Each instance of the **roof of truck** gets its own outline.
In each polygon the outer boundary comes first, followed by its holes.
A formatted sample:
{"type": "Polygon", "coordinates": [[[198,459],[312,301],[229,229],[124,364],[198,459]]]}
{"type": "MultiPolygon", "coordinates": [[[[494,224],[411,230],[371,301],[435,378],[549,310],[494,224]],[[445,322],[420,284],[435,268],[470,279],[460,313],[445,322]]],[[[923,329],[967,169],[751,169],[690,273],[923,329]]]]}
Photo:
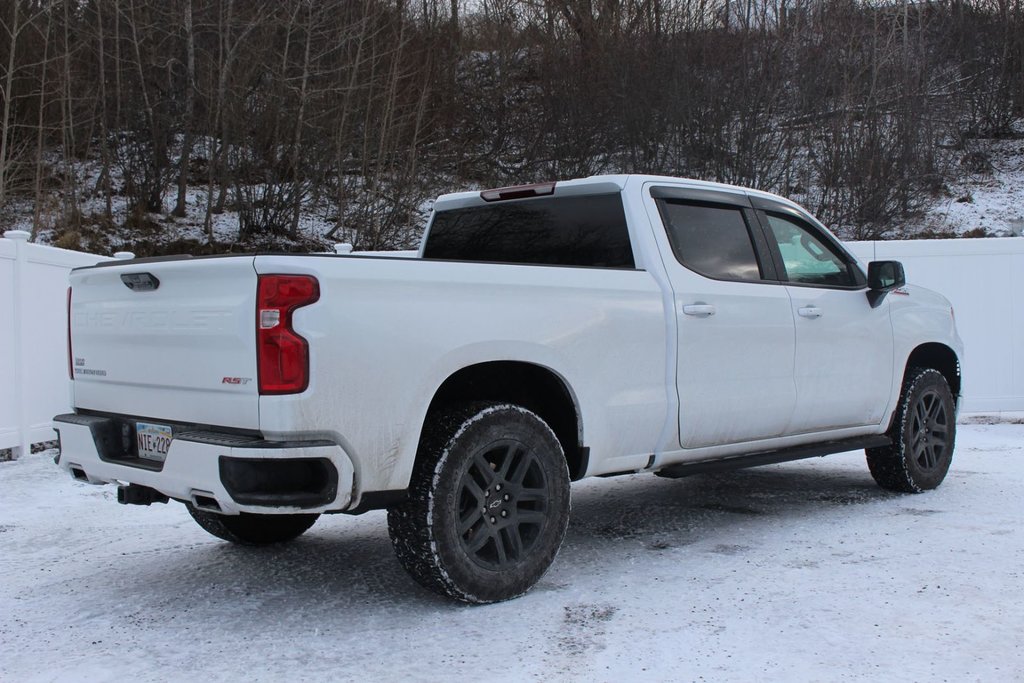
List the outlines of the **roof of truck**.
{"type": "Polygon", "coordinates": [[[680,187],[720,191],[757,196],[782,202],[799,209],[797,204],[784,197],[751,188],[694,179],[642,174],[620,174],[616,175],[598,175],[582,178],[504,188],[488,189],[450,193],[439,196],[434,204],[435,210],[445,210],[482,205],[499,198],[498,193],[506,192],[510,195],[501,199],[517,199],[548,195],[563,196],[617,192],[624,190],[628,185],[650,183],[665,183],[680,187]],[[531,195],[521,191],[537,188],[537,194],[531,195]],[[491,199],[484,199],[484,194],[492,195],[491,199]]]}

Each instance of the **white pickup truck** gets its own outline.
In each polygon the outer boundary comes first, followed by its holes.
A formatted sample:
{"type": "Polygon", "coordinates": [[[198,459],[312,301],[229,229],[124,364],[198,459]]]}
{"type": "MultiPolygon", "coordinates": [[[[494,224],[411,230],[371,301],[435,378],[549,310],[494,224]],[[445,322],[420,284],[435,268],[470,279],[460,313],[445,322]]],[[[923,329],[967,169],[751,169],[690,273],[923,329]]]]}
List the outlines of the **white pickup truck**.
{"type": "Polygon", "coordinates": [[[115,261],[73,271],[69,293],[69,362],[76,412],[55,417],[62,447],[57,463],[79,481],[117,484],[121,503],[183,502],[204,530],[229,541],[254,544],[288,541],[307,531],[321,513],[357,513],[387,507],[389,531],[399,560],[415,579],[432,590],[471,603],[508,599],[529,590],[553,562],[568,524],[570,480],[645,471],[671,477],[766,464],[864,448],[872,476],[886,489],[911,492],[938,487],[948,470],[954,446],[962,348],[949,302],[936,293],[906,284],[899,262],[873,262],[865,272],[836,239],[800,206],[778,196],[734,186],[631,174],[445,195],[436,201],[418,259],[323,255],[259,255],[115,261]]]}

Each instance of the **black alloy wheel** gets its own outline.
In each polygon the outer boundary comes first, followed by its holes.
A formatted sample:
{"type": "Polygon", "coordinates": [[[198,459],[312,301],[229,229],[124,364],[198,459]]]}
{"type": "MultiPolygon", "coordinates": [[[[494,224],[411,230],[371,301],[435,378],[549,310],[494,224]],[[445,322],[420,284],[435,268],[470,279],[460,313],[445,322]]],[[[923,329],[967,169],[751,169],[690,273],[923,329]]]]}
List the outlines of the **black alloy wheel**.
{"type": "Polygon", "coordinates": [[[570,504],[570,487],[566,458],[557,436],[538,415],[519,405],[481,402],[446,406],[428,416],[410,482],[408,500],[387,510],[389,531],[398,560],[418,583],[437,593],[468,603],[488,603],[511,599],[529,590],[552,565],[567,528],[570,504]]]}
{"type": "Polygon", "coordinates": [[[536,452],[519,441],[507,440],[487,445],[468,459],[459,484],[459,536],[464,550],[475,563],[486,569],[502,570],[513,566],[532,551],[547,522],[548,483],[536,452]]]}
{"type": "Polygon", "coordinates": [[[942,483],[950,467],[955,446],[955,406],[953,396],[945,377],[933,368],[910,367],[907,372],[900,397],[888,434],[891,440],[891,445],[866,450],[867,461],[872,475],[881,487],[892,491],[917,493],[935,488],[942,483]]]}
{"type": "Polygon", "coordinates": [[[936,389],[930,389],[921,394],[914,406],[910,427],[911,457],[922,473],[933,472],[943,465],[948,447],[949,429],[949,416],[946,410],[945,402],[936,389]]]}

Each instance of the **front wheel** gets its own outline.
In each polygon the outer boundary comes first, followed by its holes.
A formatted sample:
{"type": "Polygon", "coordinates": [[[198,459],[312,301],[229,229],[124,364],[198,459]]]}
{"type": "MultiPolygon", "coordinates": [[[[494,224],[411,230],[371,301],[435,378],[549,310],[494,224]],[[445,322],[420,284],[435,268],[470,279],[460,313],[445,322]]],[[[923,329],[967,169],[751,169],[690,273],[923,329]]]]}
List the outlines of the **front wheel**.
{"type": "Polygon", "coordinates": [[[434,414],[426,425],[410,483],[409,500],[388,511],[389,531],[398,560],[417,582],[435,592],[464,602],[487,603],[511,599],[529,590],[553,563],[566,531],[570,506],[567,464],[560,443],[548,425],[534,413],[512,404],[469,404],[434,414]]]}
{"type": "Polygon", "coordinates": [[[955,443],[956,426],[954,401],[947,381],[939,371],[930,368],[910,367],[907,372],[899,402],[889,434],[893,443],[889,446],[866,449],[867,460],[872,476],[881,487],[892,491],[916,493],[936,488],[942,483],[950,466],[955,443]]]}
{"type": "Polygon", "coordinates": [[[227,541],[245,545],[265,545],[290,541],[296,538],[312,527],[318,518],[319,514],[259,514],[241,513],[237,515],[223,515],[198,509],[190,503],[185,503],[189,513],[203,529],[214,536],[227,541]]]}

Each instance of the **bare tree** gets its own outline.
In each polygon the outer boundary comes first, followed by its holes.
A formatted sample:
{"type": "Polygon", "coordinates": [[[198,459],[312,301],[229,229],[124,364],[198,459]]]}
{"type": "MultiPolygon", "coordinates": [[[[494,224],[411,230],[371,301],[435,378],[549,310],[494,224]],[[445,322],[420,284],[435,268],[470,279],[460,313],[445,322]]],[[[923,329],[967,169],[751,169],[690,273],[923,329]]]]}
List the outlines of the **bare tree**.
{"type": "Polygon", "coordinates": [[[181,217],[187,215],[186,203],[190,164],[193,142],[192,128],[193,124],[195,92],[196,88],[195,75],[195,42],[193,24],[192,0],[184,0],[183,29],[185,36],[186,68],[185,105],[176,202],[171,214],[181,217]]]}
{"type": "Polygon", "coordinates": [[[31,201],[34,231],[45,237],[83,223],[82,235],[104,233],[114,222],[143,252],[158,245],[165,194],[174,186],[173,215],[187,216],[190,181],[205,184],[204,249],[217,250],[214,218],[229,211],[238,216],[239,242],[302,249],[310,237],[303,216],[312,212],[332,225],[325,239],[342,238],[364,248],[386,248],[414,243],[426,198],[454,185],[497,185],[603,172],[655,172],[754,185],[801,198],[848,235],[879,235],[912,218],[927,194],[940,191],[959,154],[971,153],[980,137],[1015,135],[1024,112],[1024,0],[955,0],[931,3],[859,3],[852,0],[435,0],[89,0],[0,0],[0,215],[14,215],[31,201]]]}

